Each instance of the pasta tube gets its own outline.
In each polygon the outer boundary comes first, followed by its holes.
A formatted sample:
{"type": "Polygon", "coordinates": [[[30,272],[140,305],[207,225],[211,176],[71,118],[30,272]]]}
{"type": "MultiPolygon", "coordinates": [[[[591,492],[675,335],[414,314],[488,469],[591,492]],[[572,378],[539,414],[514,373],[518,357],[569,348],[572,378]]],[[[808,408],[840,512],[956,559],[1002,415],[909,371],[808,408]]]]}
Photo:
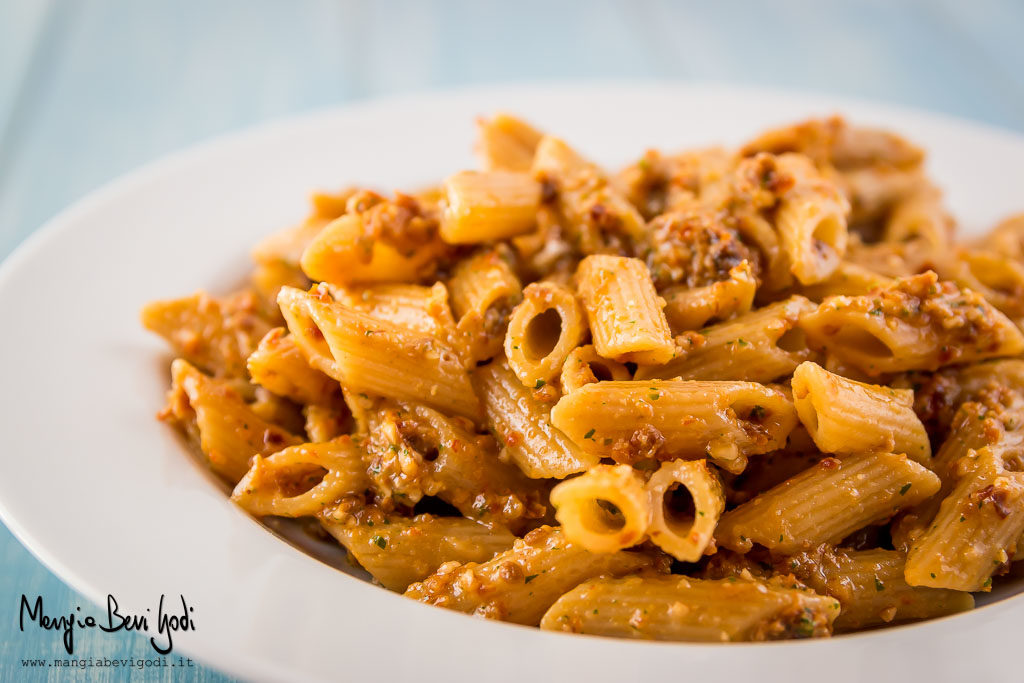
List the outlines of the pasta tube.
{"type": "Polygon", "coordinates": [[[550,499],[556,510],[556,516],[567,539],[591,552],[608,553],[630,547],[639,543],[646,533],[651,521],[651,509],[650,500],[641,477],[628,465],[597,465],[581,475],[558,484],[551,492],[550,499]]]}

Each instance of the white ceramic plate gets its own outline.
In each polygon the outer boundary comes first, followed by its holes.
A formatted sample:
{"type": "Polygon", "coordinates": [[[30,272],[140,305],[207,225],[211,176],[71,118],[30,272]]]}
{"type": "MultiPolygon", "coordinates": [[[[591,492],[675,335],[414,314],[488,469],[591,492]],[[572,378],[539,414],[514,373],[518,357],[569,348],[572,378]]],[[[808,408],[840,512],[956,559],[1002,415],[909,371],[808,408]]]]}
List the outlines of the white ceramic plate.
{"type": "Polygon", "coordinates": [[[178,635],[178,648],[233,674],[263,679],[430,680],[641,680],[650,676],[716,679],[755,674],[760,681],[885,679],[978,680],[992,678],[1016,658],[1016,641],[1024,626],[1024,597],[1007,599],[964,615],[883,631],[815,641],[719,646],[646,643],[564,635],[484,621],[418,604],[335,570],[277,538],[233,506],[167,427],[153,420],[168,384],[166,349],[138,325],[138,310],[148,300],[186,294],[202,286],[217,291],[237,283],[246,270],[248,248],[260,237],[302,217],[309,190],[357,183],[392,188],[416,187],[471,165],[472,117],[499,109],[519,112],[606,164],[626,163],[648,146],[667,148],[738,142],[768,126],[804,117],[841,111],[860,123],[885,125],[927,146],[930,167],[967,231],[978,231],[1009,212],[1024,209],[1024,137],[939,116],[834,98],[710,86],[593,84],[580,86],[510,87],[398,98],[319,113],[236,135],[167,159],[120,180],[64,213],[30,239],[0,267],[0,399],[4,444],[0,457],[0,516],[23,543],[58,575],[99,604],[110,592],[131,609],[152,606],[159,593],[184,594],[195,609],[196,632],[178,635]]]}

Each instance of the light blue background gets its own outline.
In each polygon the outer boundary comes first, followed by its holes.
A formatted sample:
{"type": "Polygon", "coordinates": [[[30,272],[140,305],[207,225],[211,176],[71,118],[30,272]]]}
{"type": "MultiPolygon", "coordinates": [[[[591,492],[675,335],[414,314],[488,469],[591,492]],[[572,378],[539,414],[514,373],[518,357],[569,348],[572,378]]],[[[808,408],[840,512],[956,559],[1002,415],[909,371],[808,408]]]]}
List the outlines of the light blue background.
{"type": "MultiPolygon", "coordinates": [[[[104,183],[166,153],[226,131],[298,112],[388,93],[467,84],[555,79],[666,78],[772,85],[872,98],[946,112],[1024,131],[1024,3],[1011,0],[889,0],[733,2],[646,0],[369,1],[347,0],[0,0],[0,259],[57,212],[104,183]]],[[[19,663],[25,657],[50,659],[63,654],[58,637],[17,631],[19,595],[44,595],[48,613],[57,614],[88,603],[39,564],[4,528],[0,529],[0,680],[127,679],[111,670],[30,672],[19,663]]],[[[96,657],[152,656],[143,637],[117,637],[80,633],[76,653],[96,657]]],[[[170,680],[172,670],[133,674],[132,680],[170,680]]],[[[202,666],[187,673],[207,681],[229,680],[202,666]]]]}

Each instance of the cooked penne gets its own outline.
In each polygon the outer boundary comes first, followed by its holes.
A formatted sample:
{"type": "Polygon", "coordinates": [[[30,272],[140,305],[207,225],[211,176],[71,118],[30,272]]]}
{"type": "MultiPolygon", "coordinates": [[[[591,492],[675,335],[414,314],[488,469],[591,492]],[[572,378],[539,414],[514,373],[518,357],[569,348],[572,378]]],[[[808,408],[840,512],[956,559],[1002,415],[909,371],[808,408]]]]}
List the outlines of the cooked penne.
{"type": "Polygon", "coordinates": [[[644,381],[612,381],[589,384],[561,398],[551,412],[551,422],[586,452],[628,463],[651,457],[666,459],[678,457],[693,459],[709,457],[728,471],[742,471],[748,456],[772,451],[782,446],[797,421],[792,403],[778,390],[748,382],[722,382],[648,380],[644,381]]]}
{"type": "Polygon", "coordinates": [[[825,458],[811,468],[789,479],[723,515],[715,533],[719,545],[746,553],[755,542],[775,552],[792,553],[813,548],[823,543],[837,543],[856,530],[888,518],[901,509],[915,505],[938,491],[941,482],[935,474],[901,454],[881,453],[865,453],[833,458],[825,458]]]}
{"type": "Polygon", "coordinates": [[[641,476],[628,465],[597,465],[581,475],[560,483],[551,491],[550,498],[563,532],[568,540],[591,552],[609,553],[636,545],[644,538],[651,521],[651,504],[641,476]]]}
{"type": "Polygon", "coordinates": [[[261,316],[258,298],[250,291],[244,290],[221,300],[202,292],[181,299],[151,302],[143,309],[141,317],[143,326],[164,338],[176,353],[198,367],[219,377],[246,378],[246,359],[256,348],[260,340],[273,326],[261,316]]]}
{"type": "Polygon", "coordinates": [[[531,170],[544,187],[553,190],[560,213],[564,216],[570,235],[584,253],[595,253],[608,246],[642,242],[646,232],[643,218],[618,189],[612,186],[599,168],[580,156],[563,141],[551,136],[544,136],[537,144],[531,170]]]}
{"type": "Polygon", "coordinates": [[[445,563],[431,576],[408,587],[405,595],[418,601],[488,618],[528,625],[538,625],[545,613],[559,597],[583,581],[602,575],[620,576],[656,566],[656,560],[647,554],[634,551],[620,551],[612,553],[591,553],[568,541],[559,528],[541,527],[514,542],[512,548],[483,563],[445,563]],[[465,590],[463,586],[472,586],[473,590],[465,590]]]}
{"type": "Polygon", "coordinates": [[[699,329],[714,321],[723,321],[749,312],[752,308],[757,285],[750,263],[744,260],[741,264],[731,269],[727,279],[697,288],[681,287],[672,287],[662,293],[666,302],[664,312],[671,331],[678,333],[699,329]]]}
{"type": "Polygon", "coordinates": [[[436,269],[436,259],[443,253],[444,247],[440,241],[431,240],[402,249],[384,239],[368,237],[364,218],[358,214],[345,214],[324,227],[303,252],[301,266],[305,274],[313,280],[342,285],[388,282],[416,282],[436,269]]]}
{"type": "Polygon", "coordinates": [[[674,461],[664,463],[652,474],[645,487],[651,499],[652,517],[649,533],[652,542],[678,560],[686,562],[696,562],[706,552],[715,552],[713,533],[724,508],[725,496],[719,476],[706,460],[691,461],[674,461]]]}
{"type": "Polygon", "coordinates": [[[587,332],[586,316],[575,296],[569,289],[552,283],[541,282],[528,285],[523,293],[525,298],[512,312],[504,342],[505,355],[510,366],[522,383],[526,386],[538,389],[551,382],[557,376],[570,352],[583,341],[587,332]]]}
{"type": "Polygon", "coordinates": [[[300,439],[277,425],[266,421],[250,409],[235,390],[226,382],[208,377],[183,359],[174,360],[171,368],[172,386],[166,407],[160,417],[181,427],[207,459],[212,470],[233,486],[249,470],[251,458],[255,455],[268,455],[289,446],[301,443],[300,439]]]}
{"type": "Polygon", "coordinates": [[[913,409],[914,399],[912,391],[862,383],[831,373],[813,362],[805,362],[795,369],[792,379],[793,399],[798,416],[819,449],[827,453],[854,453],[872,451],[903,453],[917,462],[928,465],[931,459],[930,441],[923,425],[913,409]]]}
{"type": "Polygon", "coordinates": [[[442,283],[436,283],[430,287],[406,284],[383,284],[358,287],[331,287],[329,291],[336,301],[376,319],[383,320],[414,331],[431,335],[447,343],[453,343],[456,326],[449,303],[448,291],[442,283]]]}
{"type": "Polygon", "coordinates": [[[675,355],[674,344],[663,309],[666,302],[658,296],[646,266],[639,259],[602,255],[590,255],[581,262],[576,274],[577,290],[587,314],[595,348],[600,356],[622,362],[632,362],[643,365],[659,365],[667,362],[675,355]]]}
{"type": "Polygon", "coordinates": [[[486,170],[529,171],[532,165],[535,150],[543,135],[526,122],[514,116],[504,113],[499,113],[488,119],[479,119],[477,123],[478,133],[478,150],[486,170]]]}
{"type": "Polygon", "coordinates": [[[522,298],[522,287],[518,278],[505,260],[494,250],[481,251],[458,263],[448,284],[452,307],[458,320],[457,329],[469,348],[470,359],[475,363],[493,358],[501,352],[511,311],[522,298]]]}
{"type": "Polygon", "coordinates": [[[551,478],[562,479],[571,474],[582,472],[598,463],[598,456],[584,452],[551,423],[549,408],[534,398],[532,389],[525,387],[513,373],[504,359],[498,359],[487,365],[479,368],[474,372],[474,384],[483,404],[488,426],[498,439],[505,457],[514,463],[530,478],[551,478]]]}
{"type": "Polygon", "coordinates": [[[781,194],[775,216],[776,226],[780,235],[782,247],[790,262],[790,268],[797,281],[804,285],[822,282],[832,275],[846,251],[847,239],[846,217],[850,210],[849,203],[834,184],[822,176],[805,156],[794,154],[783,154],[777,158],[779,172],[793,176],[793,185],[781,194]]]}
{"type": "Polygon", "coordinates": [[[606,380],[627,380],[631,378],[628,368],[622,364],[605,358],[599,355],[593,345],[579,346],[571,352],[563,365],[560,377],[561,387],[564,393],[569,393],[578,389],[586,384],[606,380]]]}
{"type": "Polygon", "coordinates": [[[544,517],[546,508],[542,501],[546,492],[542,484],[528,479],[513,465],[498,460],[493,442],[489,437],[477,435],[464,420],[450,418],[424,405],[387,403],[369,417],[369,437],[365,443],[368,472],[379,498],[410,506],[427,496],[435,496],[459,510],[464,516],[487,522],[495,522],[521,532],[529,522],[544,517]]]}
{"type": "Polygon", "coordinates": [[[928,530],[915,540],[908,551],[905,575],[908,584],[966,591],[982,591],[990,589],[993,574],[1004,569],[1017,549],[1017,543],[1024,532],[1024,463],[1019,446],[1009,449],[998,446],[988,446],[972,451],[956,462],[952,490],[944,499],[928,530]]]}
{"type": "Polygon", "coordinates": [[[296,343],[311,365],[337,380],[353,391],[407,400],[422,401],[439,409],[477,420],[481,417],[480,405],[470,383],[468,374],[457,352],[436,337],[414,331],[384,320],[374,318],[334,301],[325,288],[315,288],[308,293],[285,287],[279,297],[282,310],[296,343]]]}
{"type": "Polygon", "coordinates": [[[255,351],[247,358],[247,367],[252,380],[278,395],[303,404],[329,404],[340,399],[340,390],[337,381],[309,365],[291,336],[282,328],[275,328],[266,334],[255,351]]]}
{"type": "Polygon", "coordinates": [[[501,240],[532,231],[536,224],[536,216],[541,200],[541,186],[530,174],[504,171],[479,172],[463,171],[448,178],[444,183],[446,204],[440,227],[441,239],[450,244],[472,244],[501,240]]]}
{"type": "Polygon", "coordinates": [[[1024,334],[1008,319],[977,294],[968,290],[960,291],[953,283],[939,282],[934,272],[900,279],[893,286],[858,297],[839,296],[826,299],[817,310],[801,317],[800,324],[812,346],[829,352],[872,376],[885,372],[912,370],[933,370],[946,365],[1024,353],[1024,334]]]}
{"type": "Polygon", "coordinates": [[[839,603],[796,584],[748,579],[701,580],[683,576],[640,576],[615,579],[603,578],[587,581],[559,598],[545,614],[541,623],[541,629],[637,639],[704,642],[755,641],[829,636],[832,632],[832,623],[840,611],[839,603]]]}
{"type": "Polygon", "coordinates": [[[760,382],[768,382],[789,374],[801,363],[813,356],[798,325],[801,316],[815,309],[814,305],[803,297],[795,296],[706,329],[696,335],[688,335],[679,345],[680,349],[676,358],[663,365],[639,368],[635,379],[672,378],[703,380],[738,380],[760,382]]]}
{"type": "Polygon", "coordinates": [[[949,248],[954,226],[954,222],[943,206],[941,193],[936,187],[924,183],[917,191],[899,200],[892,209],[885,223],[883,240],[887,242],[904,242],[913,238],[925,239],[934,249],[943,250],[949,248]]]}
{"type": "Polygon", "coordinates": [[[321,443],[310,443],[289,447],[265,457],[256,455],[250,468],[234,488],[232,500],[248,512],[256,516],[270,515],[288,517],[310,516],[319,513],[342,497],[362,493],[370,484],[360,449],[347,434],[330,441],[321,443]]]}
{"type": "Polygon", "coordinates": [[[516,537],[506,530],[461,517],[441,517],[425,514],[410,518],[370,510],[339,523],[329,510],[319,516],[322,525],[355,559],[379,583],[389,590],[403,592],[412,584],[428,577],[441,565],[450,562],[485,562],[512,546],[516,537]]]}
{"type": "Polygon", "coordinates": [[[944,616],[974,608],[974,599],[970,594],[956,591],[910,586],[903,577],[906,556],[899,551],[881,549],[857,550],[834,548],[824,545],[814,550],[797,554],[779,563],[781,569],[788,572],[817,592],[835,598],[840,602],[841,610],[834,623],[836,632],[845,632],[944,616]]]}
{"type": "Polygon", "coordinates": [[[966,288],[976,292],[1019,326],[1024,326],[1024,263],[1014,260],[1003,254],[989,251],[960,249],[949,258],[945,259],[941,274],[962,288],[966,288]]]}

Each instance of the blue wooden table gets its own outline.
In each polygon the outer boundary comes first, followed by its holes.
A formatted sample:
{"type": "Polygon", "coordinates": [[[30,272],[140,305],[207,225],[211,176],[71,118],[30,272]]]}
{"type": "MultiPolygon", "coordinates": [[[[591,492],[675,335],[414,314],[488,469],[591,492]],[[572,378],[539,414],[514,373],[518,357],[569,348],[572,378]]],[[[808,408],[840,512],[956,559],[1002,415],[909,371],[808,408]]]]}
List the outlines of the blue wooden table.
{"type": "MultiPolygon", "coordinates": [[[[1024,131],[1024,3],[1014,0],[913,0],[729,2],[650,0],[384,1],[332,0],[0,0],[0,259],[57,212],[104,183],[166,153],[223,132],[297,112],[389,93],[468,84],[556,79],[665,78],[771,85],[878,99],[946,112],[1024,131]]],[[[62,654],[59,638],[17,629],[20,595],[44,595],[48,612],[60,613],[88,603],[40,564],[0,526],[0,680],[171,680],[174,673],[208,681],[228,679],[209,668],[144,670],[30,668],[21,664],[26,659],[49,660],[62,654]]],[[[153,657],[143,637],[113,638],[81,633],[75,651],[90,657],[153,657]]]]}

